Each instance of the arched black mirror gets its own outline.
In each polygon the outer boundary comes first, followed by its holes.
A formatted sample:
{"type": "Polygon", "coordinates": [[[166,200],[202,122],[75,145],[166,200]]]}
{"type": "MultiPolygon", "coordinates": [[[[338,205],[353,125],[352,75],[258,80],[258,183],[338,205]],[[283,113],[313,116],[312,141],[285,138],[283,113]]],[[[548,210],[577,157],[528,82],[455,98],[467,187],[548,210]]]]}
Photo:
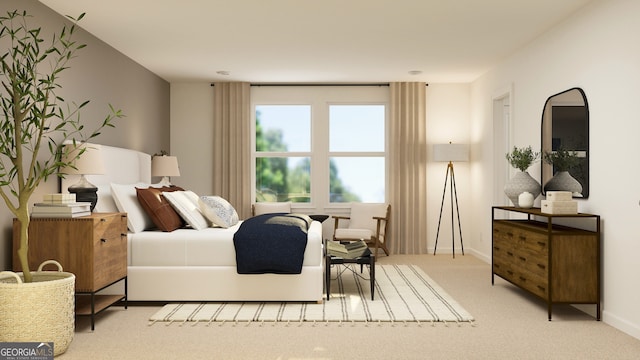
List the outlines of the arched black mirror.
{"type": "Polygon", "coordinates": [[[542,193],[546,195],[546,191],[571,191],[574,198],[587,198],[589,194],[589,115],[587,99],[583,90],[579,88],[572,88],[548,98],[543,108],[541,139],[543,157],[541,171],[542,193]]]}

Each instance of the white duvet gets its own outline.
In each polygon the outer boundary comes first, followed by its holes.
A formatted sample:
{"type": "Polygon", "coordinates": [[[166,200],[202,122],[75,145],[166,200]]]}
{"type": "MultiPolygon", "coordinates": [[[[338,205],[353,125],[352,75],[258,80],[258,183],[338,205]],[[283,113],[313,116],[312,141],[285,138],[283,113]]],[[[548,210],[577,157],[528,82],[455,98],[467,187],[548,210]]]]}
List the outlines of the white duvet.
{"type": "MultiPolygon", "coordinates": [[[[186,229],[179,229],[172,232],[152,231],[145,231],[133,234],[129,232],[129,266],[235,266],[236,264],[233,236],[241,223],[241,222],[227,229],[219,228],[207,228],[202,230],[186,229]]],[[[322,227],[320,222],[313,221],[308,232],[308,239],[303,266],[316,266],[321,264],[322,258],[318,256],[322,247],[322,227]]]]}

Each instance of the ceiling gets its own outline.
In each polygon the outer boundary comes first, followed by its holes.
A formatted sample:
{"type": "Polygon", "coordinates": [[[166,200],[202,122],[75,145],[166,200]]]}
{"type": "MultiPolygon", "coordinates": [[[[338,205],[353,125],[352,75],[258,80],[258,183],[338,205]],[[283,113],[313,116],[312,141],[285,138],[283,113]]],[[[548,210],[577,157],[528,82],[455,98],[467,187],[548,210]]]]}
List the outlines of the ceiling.
{"type": "Polygon", "coordinates": [[[234,81],[292,83],[335,83],[409,81],[423,81],[433,83],[452,83],[472,81],[592,0],[322,0],[173,0],[39,0],[62,16],[87,13],[80,26],[143,66],[169,82],[218,81],[234,81]]]}

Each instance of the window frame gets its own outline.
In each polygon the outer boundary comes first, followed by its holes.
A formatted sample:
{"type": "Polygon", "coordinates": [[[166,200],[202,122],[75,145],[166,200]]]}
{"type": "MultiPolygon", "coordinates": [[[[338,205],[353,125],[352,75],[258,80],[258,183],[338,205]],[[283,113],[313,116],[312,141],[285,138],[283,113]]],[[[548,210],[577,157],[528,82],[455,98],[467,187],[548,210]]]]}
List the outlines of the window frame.
{"type": "Polygon", "coordinates": [[[250,123],[251,139],[251,200],[255,203],[256,195],[256,158],[261,157],[311,157],[311,167],[310,202],[304,203],[292,203],[292,208],[303,211],[324,211],[332,209],[344,209],[350,207],[349,203],[330,203],[330,192],[328,171],[330,158],[335,156],[348,157],[383,157],[385,164],[384,174],[385,194],[385,202],[389,202],[389,131],[390,127],[389,92],[389,86],[293,86],[251,86],[251,119],[250,123]],[[385,107],[384,135],[384,152],[329,152],[329,110],[331,105],[381,105],[385,107]],[[256,107],[261,105],[278,105],[282,106],[291,105],[311,105],[311,152],[256,152],[256,107]]]}

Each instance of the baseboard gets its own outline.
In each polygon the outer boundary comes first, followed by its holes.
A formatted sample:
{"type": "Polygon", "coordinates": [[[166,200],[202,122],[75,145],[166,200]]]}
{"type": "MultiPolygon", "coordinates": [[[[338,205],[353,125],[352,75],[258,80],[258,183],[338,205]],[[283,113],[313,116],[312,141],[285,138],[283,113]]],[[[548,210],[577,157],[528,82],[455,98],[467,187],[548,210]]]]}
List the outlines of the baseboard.
{"type": "Polygon", "coordinates": [[[491,256],[487,256],[486,254],[479,252],[473,249],[472,249],[468,251],[470,253],[475,257],[485,262],[486,263],[491,264],[492,262],[491,256]]]}
{"type": "Polygon", "coordinates": [[[608,311],[603,311],[602,320],[607,324],[637,339],[640,339],[640,325],[632,323],[608,311]]]}

